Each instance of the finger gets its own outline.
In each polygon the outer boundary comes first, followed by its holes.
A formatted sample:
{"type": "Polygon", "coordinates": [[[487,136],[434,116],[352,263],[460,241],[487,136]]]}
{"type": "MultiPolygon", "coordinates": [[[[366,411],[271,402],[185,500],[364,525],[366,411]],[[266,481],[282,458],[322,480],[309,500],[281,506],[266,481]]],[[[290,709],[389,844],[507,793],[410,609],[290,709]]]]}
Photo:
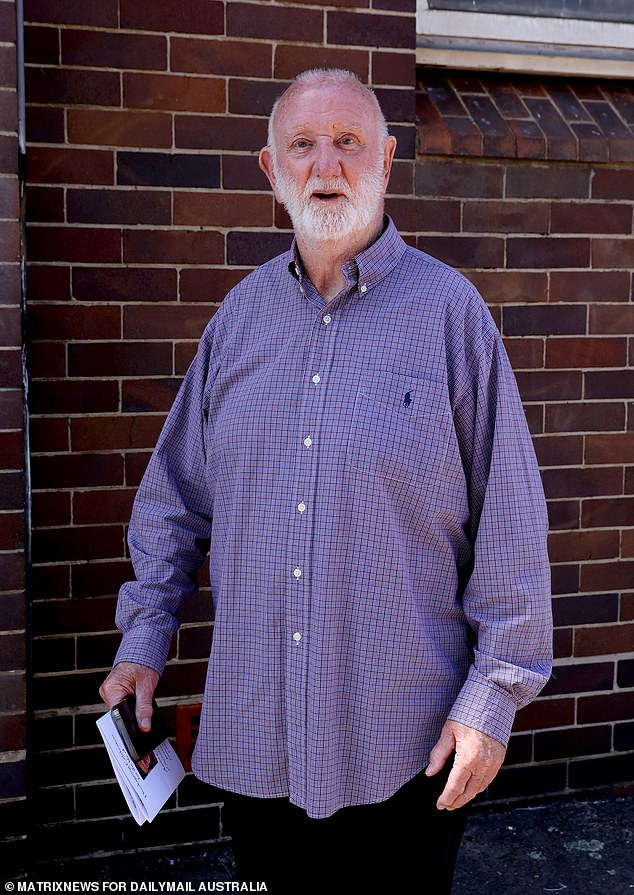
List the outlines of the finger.
{"type": "Polygon", "coordinates": [[[439,810],[451,810],[457,806],[457,802],[461,799],[466,792],[472,776],[471,772],[465,768],[457,767],[455,764],[450,773],[443,791],[437,801],[436,806],[439,810]]]}
{"type": "Polygon", "coordinates": [[[144,680],[137,682],[135,710],[136,717],[140,728],[145,731],[149,731],[151,727],[151,719],[153,711],[152,700],[154,689],[147,681],[144,680]]]}
{"type": "Polygon", "coordinates": [[[455,745],[455,740],[448,728],[444,727],[437,742],[430,753],[429,762],[425,772],[425,776],[432,776],[438,773],[444,766],[447,760],[453,752],[455,745]]]}

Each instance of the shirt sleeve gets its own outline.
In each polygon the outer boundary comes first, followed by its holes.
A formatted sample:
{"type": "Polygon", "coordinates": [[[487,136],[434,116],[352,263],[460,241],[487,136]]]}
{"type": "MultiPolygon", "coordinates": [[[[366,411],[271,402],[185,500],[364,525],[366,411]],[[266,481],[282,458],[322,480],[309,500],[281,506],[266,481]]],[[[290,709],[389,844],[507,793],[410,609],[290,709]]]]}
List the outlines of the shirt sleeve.
{"type": "Polygon", "coordinates": [[[185,377],[162,431],[136,496],[132,512],[128,541],[136,580],[125,583],[120,590],[115,620],[124,636],[114,662],[130,661],[149,666],[162,675],[173,636],[179,625],[176,612],[197,591],[197,572],[209,548],[212,512],[212,497],[205,471],[205,396],[217,370],[214,317],[202,337],[197,354],[185,377]]]}
{"type": "Polygon", "coordinates": [[[461,450],[470,501],[472,556],[470,572],[462,594],[463,610],[474,635],[474,658],[469,673],[448,717],[487,734],[507,745],[516,711],[535,698],[550,676],[552,664],[552,620],[549,564],[547,550],[548,521],[545,500],[535,455],[514,375],[498,332],[482,302],[476,338],[467,336],[465,354],[468,383],[454,409],[454,419],[461,450]]]}

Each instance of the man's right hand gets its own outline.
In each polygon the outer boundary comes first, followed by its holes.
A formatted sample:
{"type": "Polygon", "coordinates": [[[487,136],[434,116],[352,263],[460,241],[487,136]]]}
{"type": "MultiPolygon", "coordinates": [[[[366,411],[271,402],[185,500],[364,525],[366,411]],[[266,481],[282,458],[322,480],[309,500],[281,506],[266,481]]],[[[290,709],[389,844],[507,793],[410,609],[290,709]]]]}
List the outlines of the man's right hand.
{"type": "Polygon", "coordinates": [[[121,662],[114,667],[99,689],[99,693],[109,709],[121,702],[129,695],[134,694],[136,698],[136,717],[140,728],[146,732],[151,728],[152,705],[152,698],[160,677],[156,671],[146,666],[130,662],[121,662]]]}

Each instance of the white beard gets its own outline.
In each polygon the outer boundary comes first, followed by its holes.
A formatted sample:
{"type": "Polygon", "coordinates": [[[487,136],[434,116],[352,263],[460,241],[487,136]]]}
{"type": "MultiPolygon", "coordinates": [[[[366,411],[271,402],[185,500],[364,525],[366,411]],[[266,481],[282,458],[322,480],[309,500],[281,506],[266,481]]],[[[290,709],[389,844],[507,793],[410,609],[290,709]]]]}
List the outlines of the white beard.
{"type": "Polygon", "coordinates": [[[366,230],[379,214],[382,207],[384,192],[383,153],[376,163],[360,180],[354,191],[345,177],[334,178],[326,180],[316,177],[310,178],[302,191],[290,176],[274,165],[278,194],[291,219],[295,231],[309,240],[326,241],[348,237],[366,230]],[[311,197],[314,192],[335,192],[343,194],[331,205],[311,197]]]}

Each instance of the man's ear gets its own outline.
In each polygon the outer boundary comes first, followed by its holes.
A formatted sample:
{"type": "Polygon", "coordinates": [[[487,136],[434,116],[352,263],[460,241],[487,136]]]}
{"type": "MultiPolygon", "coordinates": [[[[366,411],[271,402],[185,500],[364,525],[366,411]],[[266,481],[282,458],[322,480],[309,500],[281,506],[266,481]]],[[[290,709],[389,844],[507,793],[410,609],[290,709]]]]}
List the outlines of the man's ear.
{"type": "Polygon", "coordinates": [[[276,182],[272,157],[270,149],[267,144],[259,153],[259,165],[269,181],[275,196],[278,200],[276,185],[276,182]]]}
{"type": "Polygon", "coordinates": [[[384,147],[384,167],[385,183],[386,189],[390,174],[394,155],[397,144],[397,141],[395,137],[390,135],[386,139],[384,147]]]}

